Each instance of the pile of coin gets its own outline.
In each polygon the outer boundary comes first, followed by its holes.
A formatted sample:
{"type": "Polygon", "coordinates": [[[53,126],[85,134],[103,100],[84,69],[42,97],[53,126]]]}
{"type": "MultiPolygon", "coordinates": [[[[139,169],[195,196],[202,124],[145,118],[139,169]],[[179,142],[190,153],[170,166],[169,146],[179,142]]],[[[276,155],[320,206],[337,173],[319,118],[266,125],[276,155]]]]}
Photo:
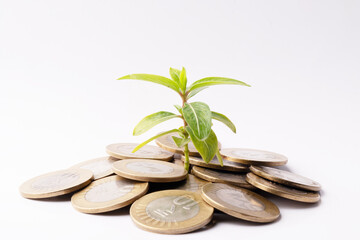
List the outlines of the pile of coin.
{"type": "Polygon", "coordinates": [[[288,160],[285,156],[271,152],[259,150],[239,148],[221,149],[220,153],[223,158],[223,167],[216,157],[208,164],[204,162],[194,147],[190,147],[191,151],[190,162],[191,174],[184,170],[182,150],[171,141],[171,135],[157,139],[156,143],[161,147],[147,145],[133,154],[132,150],[138,145],[133,143],[119,143],[108,145],[105,151],[110,155],[94,159],[77,164],[67,169],[38,176],[23,183],[20,187],[20,194],[26,198],[37,199],[53,197],[72,193],[71,202],[73,207],[77,210],[84,213],[101,213],[115,210],[130,205],[130,215],[133,221],[139,228],[153,232],[167,234],[179,234],[194,231],[209,225],[213,222],[214,209],[242,220],[261,223],[273,222],[279,218],[280,214],[279,208],[272,202],[260,195],[264,191],[284,198],[307,203],[314,203],[320,200],[319,192],[321,187],[317,182],[299,175],[272,167],[286,164],[288,160]]]}

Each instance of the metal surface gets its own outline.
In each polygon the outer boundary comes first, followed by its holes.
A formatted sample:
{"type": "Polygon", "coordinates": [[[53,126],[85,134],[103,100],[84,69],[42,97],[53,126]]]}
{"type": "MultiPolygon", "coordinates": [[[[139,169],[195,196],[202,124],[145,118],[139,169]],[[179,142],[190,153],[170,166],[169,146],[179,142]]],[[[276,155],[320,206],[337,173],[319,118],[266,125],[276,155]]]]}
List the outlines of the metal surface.
{"type": "Polygon", "coordinates": [[[183,167],[172,163],[157,160],[141,159],[128,159],[124,160],[119,160],[113,164],[113,170],[116,174],[125,178],[141,181],[156,182],[171,182],[180,181],[186,178],[187,172],[183,167]]]}
{"type": "Polygon", "coordinates": [[[97,158],[82,162],[71,167],[72,168],[79,168],[86,169],[92,171],[94,176],[94,180],[96,180],[110,175],[113,174],[112,168],[112,164],[116,161],[118,161],[119,160],[110,156],[105,156],[107,157],[103,157],[97,158]]]}
{"type": "Polygon", "coordinates": [[[225,183],[234,185],[251,189],[254,189],[254,187],[246,181],[246,174],[238,173],[222,172],[214,170],[204,168],[196,166],[195,165],[192,169],[192,174],[207,181],[212,182],[225,183]]]}
{"type": "Polygon", "coordinates": [[[194,231],[203,227],[211,221],[214,209],[202,200],[200,194],[188,191],[180,190],[166,190],[164,191],[155,192],[144,196],[133,203],[130,209],[130,214],[135,224],[142,229],[153,232],[167,234],[180,234],[194,231]]]}
{"type": "Polygon", "coordinates": [[[266,179],[286,185],[297,188],[310,191],[320,191],[322,186],[318,183],[310,179],[297,174],[282,170],[274,168],[268,167],[255,166],[251,166],[250,169],[253,173],[257,175],[266,179]]]}
{"type": "Polygon", "coordinates": [[[63,170],[52,172],[38,176],[27,181],[21,185],[19,189],[22,196],[26,198],[31,198],[35,199],[53,197],[67,194],[73,192],[82,188],[90,184],[93,178],[93,173],[89,170],[76,168],[72,169],[63,170]]]}
{"type": "Polygon", "coordinates": [[[159,147],[150,145],[146,145],[134,153],[132,153],[133,149],[139,144],[135,143],[114,143],[116,144],[111,144],[107,146],[106,147],[106,152],[111,156],[118,159],[154,159],[168,161],[172,160],[174,154],[159,147]]]}
{"type": "Polygon", "coordinates": [[[84,189],[74,194],[71,199],[72,204],[75,209],[81,212],[86,213],[99,213],[106,212],[118,209],[126,206],[132,203],[136,200],[142,196],[147,192],[149,185],[147,182],[141,182],[125,179],[119,176],[108,176],[110,177],[103,178],[93,182],[88,186],[84,189]]]}
{"type": "MultiPolygon", "coordinates": [[[[189,159],[190,164],[197,166],[214,169],[219,170],[235,172],[249,172],[249,167],[246,165],[230,161],[223,159],[223,166],[221,166],[219,161],[216,156],[208,163],[205,162],[202,158],[198,157],[190,156],[189,159]]],[[[181,160],[185,162],[185,156],[181,156],[181,160]]]]}
{"type": "Polygon", "coordinates": [[[276,166],[285,165],[288,161],[287,157],[284,156],[280,154],[267,151],[253,149],[241,148],[228,148],[224,149],[221,149],[220,152],[221,156],[230,161],[236,162],[249,165],[257,165],[272,166],[276,166]]]}
{"type": "Polygon", "coordinates": [[[270,201],[259,195],[246,189],[241,188],[220,183],[209,183],[202,187],[202,196],[205,201],[210,205],[219,210],[237,218],[249,221],[262,223],[275,221],[280,215],[280,211],[276,205],[270,201]]]}
{"type": "Polygon", "coordinates": [[[282,197],[296,201],[310,203],[314,203],[319,201],[320,199],[320,194],[316,192],[312,192],[301,190],[295,189],[287,186],[272,182],[268,180],[262,178],[252,173],[248,173],[246,178],[249,183],[262,190],[273,194],[282,197]]]}

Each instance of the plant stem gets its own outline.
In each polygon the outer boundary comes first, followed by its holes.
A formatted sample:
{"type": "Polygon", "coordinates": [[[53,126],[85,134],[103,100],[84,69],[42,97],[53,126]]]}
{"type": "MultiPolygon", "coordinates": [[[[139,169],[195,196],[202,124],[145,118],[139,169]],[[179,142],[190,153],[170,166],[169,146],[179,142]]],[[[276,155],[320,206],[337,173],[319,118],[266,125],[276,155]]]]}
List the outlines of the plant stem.
{"type": "MultiPolygon", "coordinates": [[[[189,151],[188,144],[185,144],[184,148],[184,152],[185,158],[184,167],[186,171],[189,171],[189,151]]],[[[181,95],[182,99],[182,107],[184,107],[186,102],[187,102],[187,94],[183,94],[185,95],[181,95]]],[[[186,131],[187,121],[186,123],[185,118],[183,118],[184,123],[185,137],[187,138],[189,137],[186,131]]]]}

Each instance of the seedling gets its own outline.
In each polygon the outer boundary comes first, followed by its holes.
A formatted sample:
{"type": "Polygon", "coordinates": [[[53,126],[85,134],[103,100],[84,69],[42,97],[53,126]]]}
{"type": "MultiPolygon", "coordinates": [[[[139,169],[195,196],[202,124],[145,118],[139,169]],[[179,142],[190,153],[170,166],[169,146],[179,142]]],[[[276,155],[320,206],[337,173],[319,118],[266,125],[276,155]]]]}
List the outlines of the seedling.
{"type": "Polygon", "coordinates": [[[189,170],[189,152],[188,145],[191,140],[203,159],[207,163],[211,161],[216,155],[222,166],[222,158],[219,152],[217,136],[212,129],[212,119],[220,121],[230,128],[236,134],[236,128],[229,118],[222,114],[210,110],[209,106],[203,102],[189,102],[189,99],[196,95],[196,94],[210,86],[223,84],[232,85],[251,86],[241,81],[229,78],[219,77],[209,77],[203,78],[194,82],[189,86],[188,85],[185,68],[181,70],[170,68],[170,74],[171,78],[156,75],[146,74],[132,74],[121,77],[117,80],[124,80],[126,79],[147,81],[166,86],[179,94],[182,101],[182,105],[174,105],[179,114],[165,111],[160,111],[147,116],[140,121],[133,130],[133,135],[137,136],[145,132],[160,123],[175,118],[179,118],[183,120],[183,125],[177,129],[168,130],[157,135],[138,145],[132,152],[135,152],[148,143],[164,135],[172,133],[178,133],[179,137],[173,136],[173,140],[178,147],[182,148],[185,156],[184,169],[189,170]]]}

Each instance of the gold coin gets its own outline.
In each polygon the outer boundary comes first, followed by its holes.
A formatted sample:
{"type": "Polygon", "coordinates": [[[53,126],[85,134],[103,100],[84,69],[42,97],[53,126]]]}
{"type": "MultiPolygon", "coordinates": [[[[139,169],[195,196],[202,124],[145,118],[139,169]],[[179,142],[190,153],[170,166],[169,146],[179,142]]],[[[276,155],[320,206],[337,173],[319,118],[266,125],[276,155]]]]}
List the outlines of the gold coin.
{"type": "Polygon", "coordinates": [[[255,166],[251,166],[250,169],[253,173],[259,176],[264,178],[278,183],[305,190],[314,191],[319,191],[322,189],[321,188],[320,184],[310,179],[294,173],[274,168],[268,167],[255,166]]]}
{"type": "Polygon", "coordinates": [[[180,159],[176,159],[176,158],[171,162],[173,163],[180,166],[184,167],[184,162],[180,159]]]}
{"type": "Polygon", "coordinates": [[[175,188],[179,190],[184,190],[194,192],[200,192],[202,187],[203,186],[209,182],[195,176],[191,174],[188,174],[187,178],[181,182],[179,182],[179,185],[175,188]]]}
{"type": "MultiPolygon", "coordinates": [[[[208,163],[206,163],[203,159],[198,157],[190,156],[189,159],[190,164],[197,166],[214,169],[226,171],[237,172],[248,172],[250,168],[246,165],[230,161],[223,159],[223,166],[221,166],[219,161],[216,156],[208,163]]],[[[182,156],[180,160],[185,161],[185,156],[182,156]]]]}
{"type": "Polygon", "coordinates": [[[249,183],[262,190],[273,194],[282,197],[296,201],[310,203],[314,203],[319,201],[320,199],[320,195],[316,192],[312,192],[301,190],[296,189],[283,185],[266,180],[252,173],[248,173],[247,176],[247,180],[249,183]]]}
{"type": "Polygon", "coordinates": [[[146,145],[134,153],[132,153],[133,149],[139,144],[133,143],[114,143],[116,144],[111,144],[106,147],[106,150],[109,155],[115,158],[122,159],[154,159],[168,161],[172,160],[174,154],[170,152],[156,146],[148,145],[146,145]]]}
{"type": "MultiPolygon", "coordinates": [[[[176,133],[172,133],[165,135],[158,138],[155,141],[157,145],[166,150],[174,153],[183,154],[183,148],[179,148],[174,142],[172,138],[172,136],[178,137],[180,136],[176,133]]],[[[199,152],[197,150],[191,141],[188,145],[189,151],[189,155],[194,156],[200,156],[199,152]]],[[[218,143],[219,149],[221,149],[221,145],[222,144],[218,143]]]]}
{"type": "Polygon", "coordinates": [[[267,151],[253,149],[239,148],[226,148],[228,149],[224,149],[220,150],[220,154],[226,159],[230,161],[236,162],[249,165],[257,165],[274,166],[278,166],[286,164],[288,160],[287,157],[284,156],[280,154],[267,151]]]}
{"type": "Polygon", "coordinates": [[[194,231],[201,228],[210,222],[212,218],[214,209],[202,200],[200,194],[188,191],[180,190],[166,190],[147,194],[133,203],[130,209],[130,214],[134,223],[141,229],[153,232],[167,234],[180,234],[194,231]]]}
{"type": "Polygon", "coordinates": [[[27,181],[20,186],[20,192],[23,197],[28,198],[36,199],[52,197],[63,195],[73,192],[82,188],[90,184],[93,178],[93,174],[90,170],[82,169],[70,169],[52,172],[38,176],[27,181]]]}
{"type": "Polygon", "coordinates": [[[127,159],[118,161],[113,164],[113,170],[116,174],[125,178],[131,179],[139,181],[158,182],[171,182],[180,181],[186,178],[187,172],[183,167],[172,163],[157,160],[141,159],[127,159]]]}
{"type": "Polygon", "coordinates": [[[280,211],[276,205],[270,201],[259,195],[246,189],[241,188],[221,183],[209,183],[202,187],[202,196],[205,201],[210,205],[219,210],[237,218],[238,218],[254,222],[260,222],[262,223],[275,221],[280,215],[280,211]]]}
{"type": "Polygon", "coordinates": [[[73,167],[70,168],[78,168],[87,169],[93,172],[94,178],[94,180],[96,180],[110,175],[113,174],[112,168],[112,164],[116,161],[118,161],[119,160],[110,156],[105,156],[107,157],[103,157],[97,158],[82,162],[73,166],[73,167]]]}
{"type": "Polygon", "coordinates": [[[252,189],[255,188],[247,182],[246,179],[246,174],[238,173],[234,173],[217,171],[200,167],[196,166],[195,165],[192,169],[192,174],[193,174],[198,177],[210,182],[214,182],[232,184],[237,186],[252,189]]]}
{"type": "Polygon", "coordinates": [[[148,189],[148,182],[139,182],[123,178],[119,176],[108,176],[110,177],[103,178],[93,182],[88,186],[84,189],[74,194],[71,199],[72,204],[74,208],[81,212],[86,213],[99,213],[106,212],[118,209],[126,206],[132,203],[146,193],[148,189]]]}

